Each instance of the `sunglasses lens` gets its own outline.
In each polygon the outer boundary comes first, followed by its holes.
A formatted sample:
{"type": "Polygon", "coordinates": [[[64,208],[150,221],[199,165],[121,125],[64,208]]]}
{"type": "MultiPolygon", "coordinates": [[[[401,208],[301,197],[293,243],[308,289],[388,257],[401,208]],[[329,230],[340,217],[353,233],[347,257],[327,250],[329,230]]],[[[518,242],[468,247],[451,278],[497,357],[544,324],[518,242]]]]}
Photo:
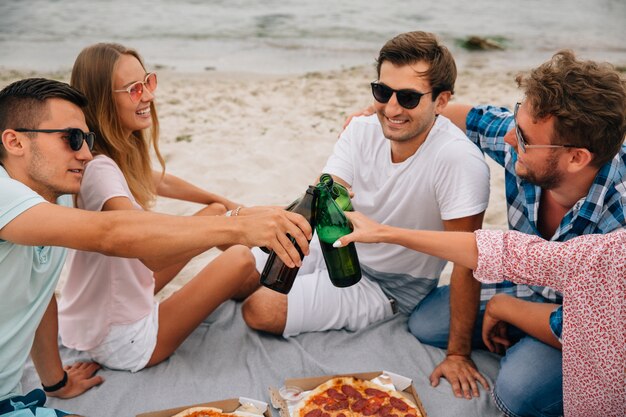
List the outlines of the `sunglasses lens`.
{"type": "Polygon", "coordinates": [[[514,110],[514,119],[515,133],[518,146],[518,149],[523,153],[525,153],[526,149],[525,145],[525,141],[524,139],[517,123],[517,116],[519,108],[521,103],[516,103],[514,110]]]}
{"type": "Polygon", "coordinates": [[[90,132],[85,135],[85,140],[87,143],[89,150],[92,151],[95,140],[95,134],[92,132],[90,132]]]}
{"type": "Polygon", "coordinates": [[[421,97],[422,99],[422,94],[412,91],[399,91],[395,94],[398,99],[398,104],[407,109],[414,109],[420,102],[421,97]]]}
{"type": "Polygon", "coordinates": [[[418,106],[421,98],[423,94],[417,92],[409,91],[399,91],[396,93],[398,102],[401,106],[407,109],[412,109],[418,106]]]}
{"type": "Polygon", "coordinates": [[[151,92],[155,90],[157,86],[157,77],[156,73],[151,73],[147,75],[145,82],[147,88],[151,92]]]}
{"type": "Polygon", "coordinates": [[[515,131],[518,144],[518,148],[523,152],[525,152],[526,148],[525,147],[525,143],[522,135],[521,132],[517,126],[516,124],[515,131]]]}
{"type": "Polygon", "coordinates": [[[143,84],[142,82],[138,82],[130,86],[128,90],[132,101],[135,102],[139,101],[141,99],[143,92],[143,84]]]}
{"type": "Polygon", "coordinates": [[[81,149],[83,141],[83,133],[81,130],[77,129],[70,129],[69,134],[69,142],[70,148],[74,151],[78,151],[81,149]]]}
{"type": "Polygon", "coordinates": [[[390,99],[393,94],[393,90],[387,86],[382,84],[376,83],[371,84],[372,89],[372,93],[376,101],[383,103],[387,103],[390,99]]]}
{"type": "Polygon", "coordinates": [[[87,142],[88,147],[90,151],[92,151],[95,138],[95,133],[91,132],[86,133],[79,129],[75,128],[70,130],[69,135],[69,142],[70,148],[74,151],[80,151],[83,145],[83,142],[87,142]]]}

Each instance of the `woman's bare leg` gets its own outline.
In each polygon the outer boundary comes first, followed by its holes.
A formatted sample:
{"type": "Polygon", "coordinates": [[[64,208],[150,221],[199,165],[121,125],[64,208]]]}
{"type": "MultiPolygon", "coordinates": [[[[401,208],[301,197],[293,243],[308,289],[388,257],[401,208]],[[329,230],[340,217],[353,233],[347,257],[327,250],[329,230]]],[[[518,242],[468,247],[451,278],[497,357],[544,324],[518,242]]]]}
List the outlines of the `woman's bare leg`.
{"type": "MultiPolygon", "coordinates": [[[[155,295],[177,276],[178,274],[194,256],[190,256],[187,260],[179,262],[161,270],[154,272],[155,284],[155,288],[154,293],[155,295]]],[[[226,207],[219,203],[213,203],[204,207],[192,215],[197,216],[203,216],[222,215],[226,213],[226,207]]]]}
{"type": "Polygon", "coordinates": [[[243,246],[233,246],[220,255],[203,269],[189,282],[183,287],[159,305],[159,326],[156,346],[147,367],[157,364],[170,356],[196,327],[223,302],[232,298],[243,299],[259,287],[259,275],[256,269],[255,261],[249,249],[243,246]]]}

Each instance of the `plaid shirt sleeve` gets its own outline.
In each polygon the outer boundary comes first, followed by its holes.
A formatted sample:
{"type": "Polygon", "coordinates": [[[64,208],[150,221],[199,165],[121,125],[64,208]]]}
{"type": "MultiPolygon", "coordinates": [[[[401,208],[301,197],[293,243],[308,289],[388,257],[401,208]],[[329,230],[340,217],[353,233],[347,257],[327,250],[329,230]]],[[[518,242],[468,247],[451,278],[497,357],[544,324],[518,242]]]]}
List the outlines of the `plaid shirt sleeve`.
{"type": "Polygon", "coordinates": [[[476,144],[480,149],[500,165],[504,166],[506,155],[511,149],[509,145],[504,142],[504,137],[508,131],[514,128],[514,121],[512,112],[503,107],[487,106],[478,106],[471,109],[466,120],[466,133],[470,140],[476,144]]]}

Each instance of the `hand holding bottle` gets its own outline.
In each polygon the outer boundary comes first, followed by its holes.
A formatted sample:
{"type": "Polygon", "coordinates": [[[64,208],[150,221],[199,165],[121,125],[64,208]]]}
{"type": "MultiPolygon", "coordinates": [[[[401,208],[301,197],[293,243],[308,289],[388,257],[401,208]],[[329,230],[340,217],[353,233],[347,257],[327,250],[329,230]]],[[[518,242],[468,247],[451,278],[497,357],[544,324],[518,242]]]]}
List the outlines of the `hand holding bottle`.
{"type": "Polygon", "coordinates": [[[261,211],[257,214],[248,214],[234,218],[241,226],[241,234],[246,240],[245,245],[250,246],[264,246],[270,248],[288,266],[293,268],[301,265],[301,252],[308,255],[309,249],[308,241],[312,238],[312,228],[308,221],[300,214],[286,211],[281,209],[272,208],[261,211]],[[299,250],[294,246],[294,242],[299,246],[299,250]]]}
{"type": "MultiPolygon", "coordinates": [[[[261,284],[280,293],[287,294],[290,290],[296,277],[299,267],[302,263],[297,263],[295,267],[277,258],[277,251],[271,251],[261,274],[260,280],[261,284]]],[[[318,191],[315,187],[310,186],[302,197],[293,202],[287,209],[286,213],[293,214],[297,214],[303,216],[312,228],[315,224],[315,210],[318,191]]],[[[290,237],[291,241],[295,246],[299,253],[299,261],[306,255],[301,249],[294,239],[290,237]]],[[[307,246],[310,239],[308,237],[307,246]]]]}
{"type": "MultiPolygon", "coordinates": [[[[299,197],[284,208],[284,210],[289,211],[294,211],[294,208],[300,203],[304,196],[304,195],[299,197]]],[[[265,253],[270,254],[272,250],[264,246],[260,246],[259,249],[265,253]]],[[[271,206],[274,207],[279,208],[283,208],[283,207],[275,206],[271,206]]],[[[299,213],[303,215],[305,215],[303,213],[299,213]]],[[[312,224],[311,227],[315,227],[312,224]]],[[[305,217],[307,217],[306,214],[305,217]]]]}
{"type": "Polygon", "coordinates": [[[351,221],[353,228],[352,232],[336,240],[333,244],[334,247],[343,247],[353,242],[370,243],[378,243],[382,241],[387,226],[378,223],[359,212],[349,212],[344,215],[351,221]]]}

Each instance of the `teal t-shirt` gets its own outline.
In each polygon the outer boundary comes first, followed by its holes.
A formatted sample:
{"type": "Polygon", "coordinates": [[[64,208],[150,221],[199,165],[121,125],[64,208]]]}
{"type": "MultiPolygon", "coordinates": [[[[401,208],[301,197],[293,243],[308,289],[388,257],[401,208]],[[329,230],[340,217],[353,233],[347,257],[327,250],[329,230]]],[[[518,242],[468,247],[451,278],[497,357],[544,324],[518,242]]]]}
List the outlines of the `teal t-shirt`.
{"type": "MultiPolygon", "coordinates": [[[[20,380],[31,349],[37,327],[51,299],[62,269],[67,250],[59,247],[37,247],[20,245],[0,239],[0,292],[2,299],[0,303],[0,400],[21,394],[20,380]]],[[[35,205],[47,202],[41,196],[19,181],[11,179],[4,168],[0,166],[0,230],[22,213],[35,205]]],[[[61,196],[56,203],[72,207],[71,196],[61,196]]]]}

